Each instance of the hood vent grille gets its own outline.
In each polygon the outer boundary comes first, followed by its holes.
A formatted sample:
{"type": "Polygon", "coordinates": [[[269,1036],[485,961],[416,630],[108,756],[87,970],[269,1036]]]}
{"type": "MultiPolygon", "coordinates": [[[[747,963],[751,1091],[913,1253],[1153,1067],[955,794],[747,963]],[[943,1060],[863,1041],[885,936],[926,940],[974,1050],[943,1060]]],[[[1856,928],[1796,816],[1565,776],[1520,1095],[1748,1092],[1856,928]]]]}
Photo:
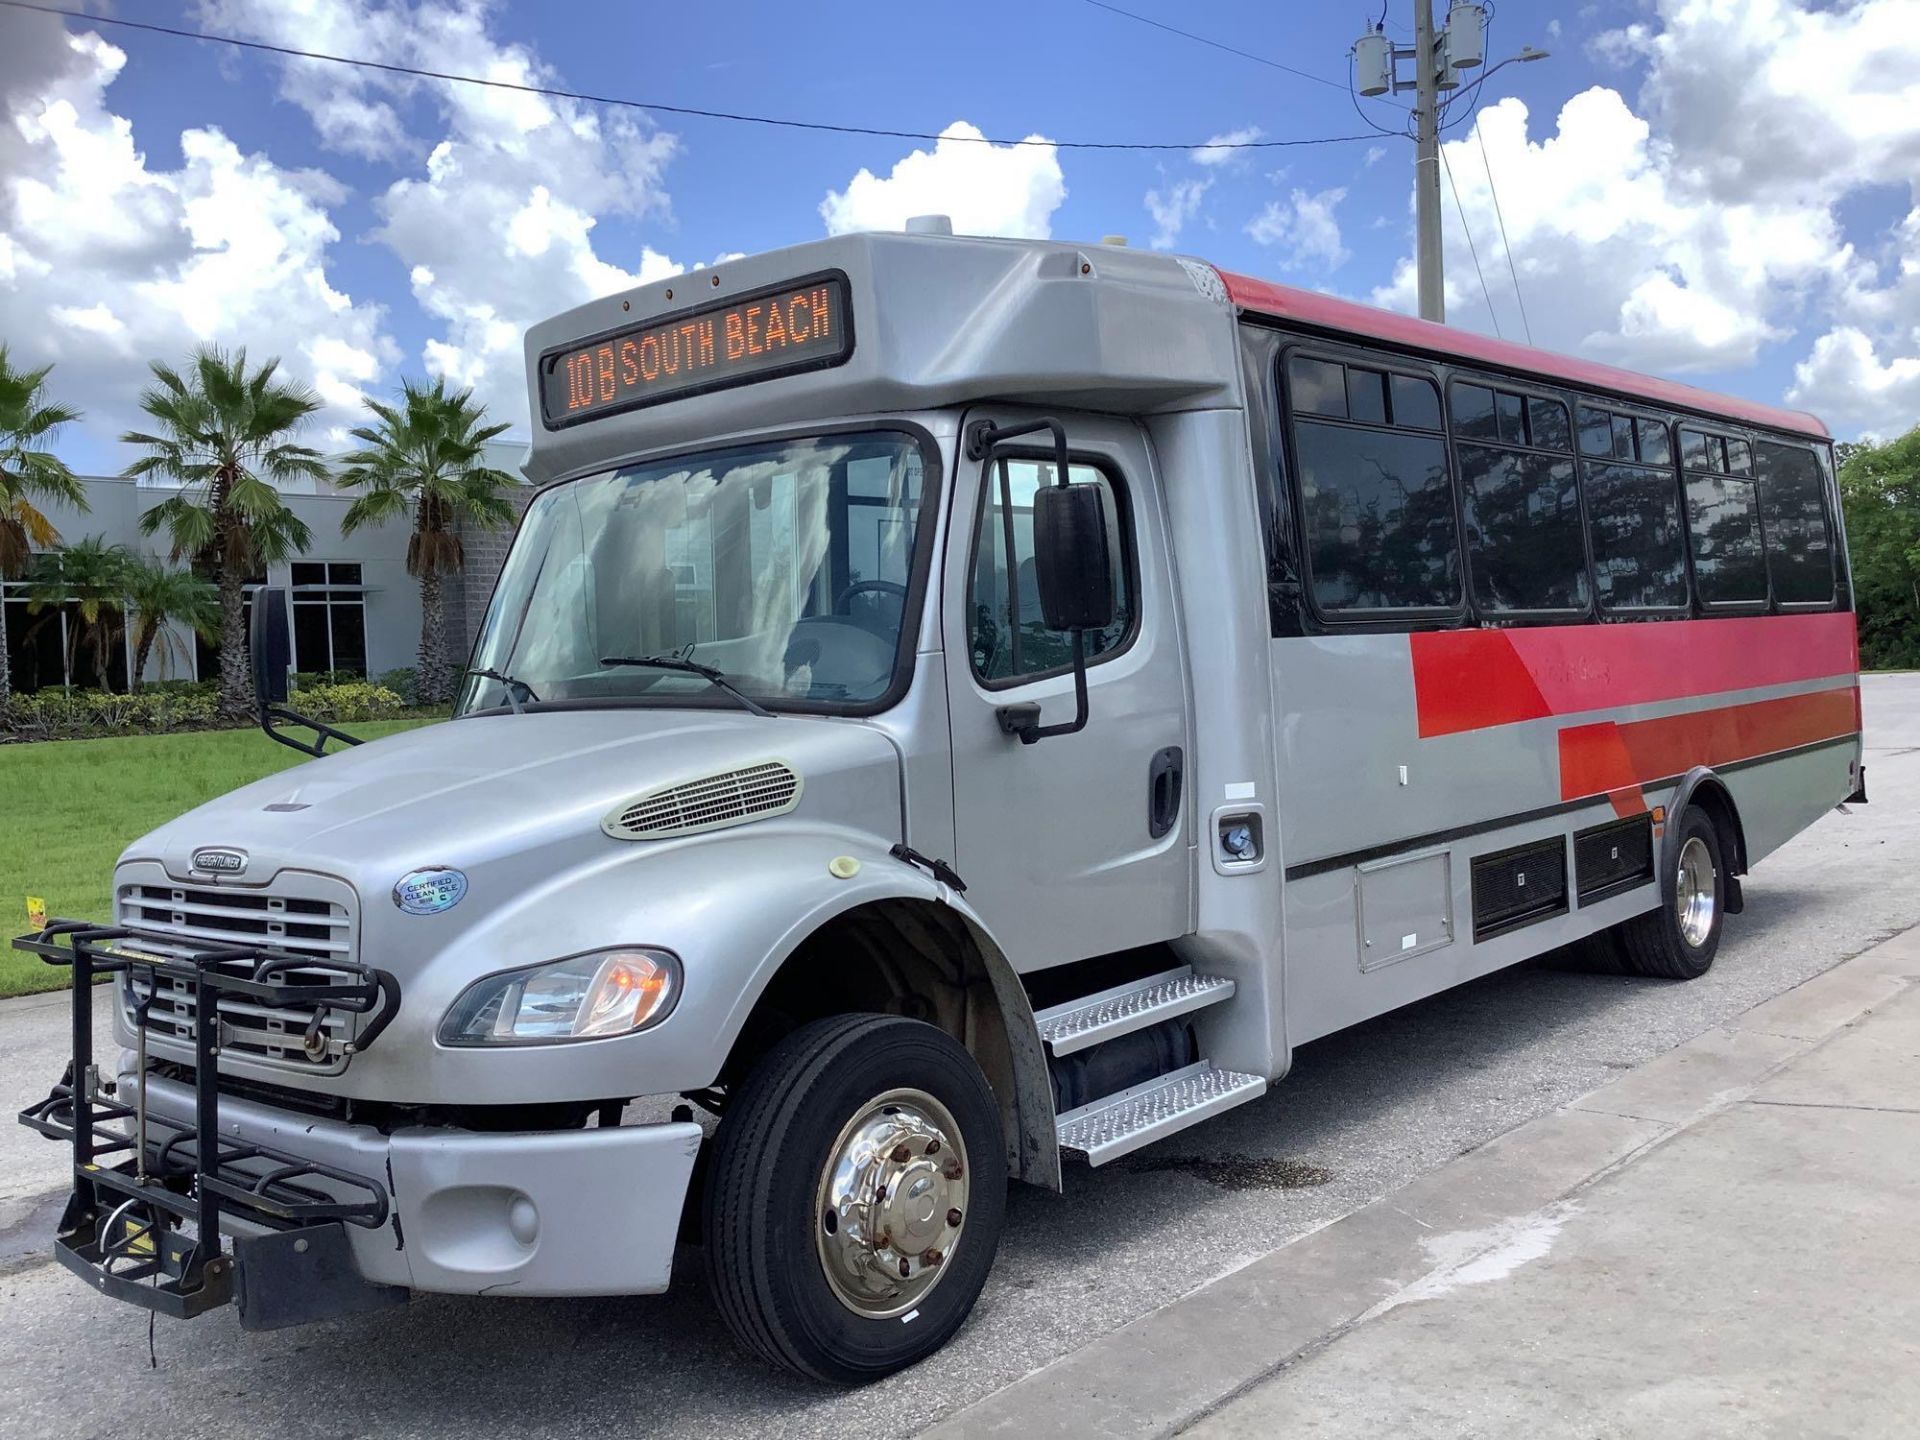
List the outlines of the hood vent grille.
{"type": "Polygon", "coordinates": [[[727,827],[788,812],[797,805],[801,789],[800,775],[780,761],[771,761],[687,782],[641,796],[617,808],[602,821],[603,832],[616,839],[649,840],[676,837],[727,827]]]}

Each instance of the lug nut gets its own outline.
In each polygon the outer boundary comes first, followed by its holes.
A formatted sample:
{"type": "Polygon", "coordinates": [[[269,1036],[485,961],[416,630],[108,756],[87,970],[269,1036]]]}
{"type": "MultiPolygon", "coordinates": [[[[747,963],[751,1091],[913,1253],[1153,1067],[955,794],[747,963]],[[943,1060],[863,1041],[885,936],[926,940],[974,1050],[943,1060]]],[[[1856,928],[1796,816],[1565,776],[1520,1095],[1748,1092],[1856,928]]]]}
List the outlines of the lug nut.
{"type": "Polygon", "coordinates": [[[944,1259],[943,1253],[936,1248],[926,1251],[923,1257],[924,1264],[929,1267],[938,1266],[944,1259]]]}
{"type": "Polygon", "coordinates": [[[910,1157],[910,1151],[905,1143],[899,1143],[893,1150],[890,1157],[893,1163],[899,1164],[907,1162],[910,1157]]]}
{"type": "Polygon", "coordinates": [[[910,1277],[911,1269],[910,1263],[907,1259],[903,1258],[899,1261],[898,1268],[899,1278],[906,1279],[910,1277]]]}
{"type": "Polygon", "coordinates": [[[939,1139],[935,1138],[928,1141],[924,1152],[928,1157],[937,1154],[940,1149],[939,1139]]]}
{"type": "Polygon", "coordinates": [[[962,1211],[957,1208],[952,1208],[947,1212],[946,1221],[949,1228],[958,1228],[962,1222],[962,1211]]]}

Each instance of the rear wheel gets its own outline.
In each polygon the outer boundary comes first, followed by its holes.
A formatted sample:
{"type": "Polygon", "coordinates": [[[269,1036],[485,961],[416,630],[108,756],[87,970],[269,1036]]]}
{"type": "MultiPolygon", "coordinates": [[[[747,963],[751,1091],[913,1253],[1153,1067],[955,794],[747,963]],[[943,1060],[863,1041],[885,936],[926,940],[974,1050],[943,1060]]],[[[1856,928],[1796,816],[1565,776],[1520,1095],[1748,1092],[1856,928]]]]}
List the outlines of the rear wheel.
{"type": "Polygon", "coordinates": [[[1650,977],[1688,980],[1703,976],[1711,967],[1718,947],[1725,910],[1727,883],[1719,833],[1709,814],[1691,807],[1678,820],[1676,875],[1671,902],[1623,924],[1619,931],[1619,954],[1631,972],[1650,977]]]}
{"type": "Polygon", "coordinates": [[[741,1345],[773,1363],[819,1380],[863,1384],[917,1362],[943,1345],[968,1316],[992,1264],[1003,1220],[1007,1177],[998,1109],[980,1068],[960,1045],[932,1025],[890,1016],[857,1014],[813,1022],[776,1045],[741,1085],[716,1138],[704,1197],[708,1276],[722,1316],[741,1345]]]}

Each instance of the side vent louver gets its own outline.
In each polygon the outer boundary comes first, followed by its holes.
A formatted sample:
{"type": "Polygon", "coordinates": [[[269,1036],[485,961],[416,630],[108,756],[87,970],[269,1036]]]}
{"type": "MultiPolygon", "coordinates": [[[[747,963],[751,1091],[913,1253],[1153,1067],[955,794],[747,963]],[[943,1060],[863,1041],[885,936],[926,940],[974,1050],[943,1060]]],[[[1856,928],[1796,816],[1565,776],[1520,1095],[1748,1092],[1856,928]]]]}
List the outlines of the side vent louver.
{"type": "Polygon", "coordinates": [[[783,762],[770,761],[686,782],[645,794],[616,807],[602,822],[603,831],[613,838],[632,840],[664,839],[717,829],[788,812],[797,805],[801,790],[801,777],[783,762]]]}

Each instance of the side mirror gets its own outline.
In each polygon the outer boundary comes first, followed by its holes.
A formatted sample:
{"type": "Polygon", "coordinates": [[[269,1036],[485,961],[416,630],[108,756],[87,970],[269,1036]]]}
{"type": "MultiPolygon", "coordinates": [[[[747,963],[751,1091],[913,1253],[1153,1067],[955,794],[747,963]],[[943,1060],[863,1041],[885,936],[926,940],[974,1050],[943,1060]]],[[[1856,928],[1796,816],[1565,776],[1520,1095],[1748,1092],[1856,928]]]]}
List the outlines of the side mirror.
{"type": "Polygon", "coordinates": [[[253,600],[250,631],[250,656],[256,707],[263,717],[271,706],[284,705],[289,697],[289,673],[292,663],[287,593],[279,588],[264,588],[256,592],[253,600]]]}
{"type": "Polygon", "coordinates": [[[1101,630],[1112,622],[1115,610],[1102,487],[1089,483],[1043,486],[1034,494],[1033,511],[1035,574],[1042,613],[1048,628],[1057,631],[1101,630]]]}

